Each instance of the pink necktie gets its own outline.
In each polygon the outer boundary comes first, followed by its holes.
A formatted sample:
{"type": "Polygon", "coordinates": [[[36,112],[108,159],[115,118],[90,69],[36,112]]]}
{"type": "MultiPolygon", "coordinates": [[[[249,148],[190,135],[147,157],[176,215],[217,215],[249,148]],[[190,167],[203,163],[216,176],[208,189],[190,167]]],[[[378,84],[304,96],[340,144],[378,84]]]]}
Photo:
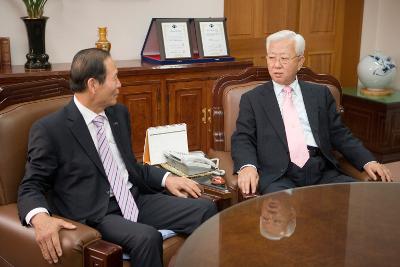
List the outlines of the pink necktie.
{"type": "Polygon", "coordinates": [[[304,131],[300,123],[299,117],[292,100],[292,88],[287,86],[282,89],[285,94],[282,111],[284,124],[286,133],[289,150],[291,161],[295,164],[301,168],[305,165],[309,157],[309,155],[305,139],[304,131]]]}
{"type": "Polygon", "coordinates": [[[107,139],[106,138],[104,123],[105,118],[99,115],[92,121],[97,129],[98,151],[111,187],[111,188],[120,208],[124,218],[132,221],[136,222],[138,217],[139,211],[134,199],[127,185],[124,181],[117,164],[113,156],[107,139]]]}

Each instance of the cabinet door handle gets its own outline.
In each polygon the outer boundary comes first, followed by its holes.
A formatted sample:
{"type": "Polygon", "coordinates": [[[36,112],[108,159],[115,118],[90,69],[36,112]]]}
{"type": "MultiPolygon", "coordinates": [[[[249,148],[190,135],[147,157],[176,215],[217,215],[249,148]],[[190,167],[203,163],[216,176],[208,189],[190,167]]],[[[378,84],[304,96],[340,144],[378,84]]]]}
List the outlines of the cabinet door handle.
{"type": "Polygon", "coordinates": [[[203,116],[202,117],[202,121],[205,125],[207,121],[206,116],[207,116],[206,112],[206,108],[203,108],[202,111],[203,116]]]}
{"type": "Polygon", "coordinates": [[[211,124],[211,118],[212,120],[211,113],[211,108],[209,108],[207,109],[208,113],[208,118],[207,118],[209,123],[211,124]]]}

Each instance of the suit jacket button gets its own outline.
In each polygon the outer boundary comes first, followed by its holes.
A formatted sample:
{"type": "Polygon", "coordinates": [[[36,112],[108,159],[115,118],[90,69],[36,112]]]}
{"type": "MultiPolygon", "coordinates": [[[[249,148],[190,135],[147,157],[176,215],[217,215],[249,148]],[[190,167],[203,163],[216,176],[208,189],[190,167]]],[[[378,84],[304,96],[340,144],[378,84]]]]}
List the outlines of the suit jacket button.
{"type": "Polygon", "coordinates": [[[106,190],[105,193],[108,195],[110,195],[110,190],[106,190]]]}
{"type": "Polygon", "coordinates": [[[281,170],[282,175],[285,171],[285,169],[281,169],[281,170]]]}

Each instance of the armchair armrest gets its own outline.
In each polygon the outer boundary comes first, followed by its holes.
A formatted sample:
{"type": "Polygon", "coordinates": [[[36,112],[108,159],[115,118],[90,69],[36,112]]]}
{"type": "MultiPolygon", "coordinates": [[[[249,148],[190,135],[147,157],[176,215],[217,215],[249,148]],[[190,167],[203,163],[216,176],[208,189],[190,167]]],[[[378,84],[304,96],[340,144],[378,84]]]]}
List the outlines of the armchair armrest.
{"type": "Polygon", "coordinates": [[[231,157],[231,153],[226,151],[217,151],[213,149],[210,149],[207,154],[209,158],[219,158],[219,168],[225,170],[225,175],[224,177],[226,181],[227,185],[228,188],[234,191],[237,191],[237,176],[233,174],[233,162],[231,157]]]}
{"type": "MultiPolygon", "coordinates": [[[[48,267],[50,266],[44,259],[35,239],[34,229],[28,227],[22,226],[18,217],[17,207],[16,203],[0,206],[0,243],[1,259],[12,266],[19,267],[27,266],[48,267]]],[[[98,231],[88,226],[69,220],[78,227],[74,230],[60,230],[60,239],[63,251],[63,254],[57,266],[84,266],[84,253],[91,247],[95,247],[101,244],[104,246],[103,250],[112,258],[119,253],[119,259],[120,265],[112,265],[114,266],[122,266],[122,251],[120,247],[111,243],[101,240],[101,236],[98,231]]],[[[105,265],[102,260],[102,265],[91,265],[94,266],[111,266],[111,265],[105,265]]]]}
{"type": "Polygon", "coordinates": [[[236,196],[237,200],[235,198],[234,202],[239,202],[259,196],[259,194],[244,194],[238,187],[238,183],[237,185],[238,180],[237,175],[233,174],[233,162],[231,157],[231,153],[227,151],[218,151],[211,149],[207,153],[210,158],[219,158],[220,160],[220,164],[219,168],[225,170],[225,178],[227,185],[229,189],[235,192],[237,192],[236,196]]]}
{"type": "Polygon", "coordinates": [[[341,169],[344,173],[345,174],[356,179],[363,181],[371,181],[371,179],[365,171],[360,171],[357,169],[346,160],[343,155],[336,151],[333,152],[333,153],[335,157],[338,161],[341,169]]]}
{"type": "Polygon", "coordinates": [[[241,189],[238,189],[238,202],[239,202],[245,201],[259,196],[261,195],[257,193],[253,194],[251,193],[247,194],[243,193],[241,189]]]}

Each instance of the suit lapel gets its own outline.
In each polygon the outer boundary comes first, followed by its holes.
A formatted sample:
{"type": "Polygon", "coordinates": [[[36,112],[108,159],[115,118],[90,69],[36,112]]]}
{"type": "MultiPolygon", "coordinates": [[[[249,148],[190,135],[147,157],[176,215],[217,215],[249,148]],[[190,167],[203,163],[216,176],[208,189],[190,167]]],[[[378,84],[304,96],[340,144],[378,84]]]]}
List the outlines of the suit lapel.
{"type": "Polygon", "coordinates": [[[320,146],[320,143],[318,131],[318,125],[319,111],[317,99],[317,95],[314,91],[314,89],[302,81],[299,81],[300,88],[302,93],[304,103],[311,130],[315,140],[318,146],[320,146]]]}
{"type": "Polygon", "coordinates": [[[270,121],[274,129],[277,133],[280,139],[287,149],[287,146],[288,148],[285,130],[283,121],[278,102],[274,91],[272,82],[267,82],[265,85],[266,89],[262,91],[263,96],[260,100],[262,101],[262,106],[265,110],[266,114],[270,121]]]}
{"type": "Polygon", "coordinates": [[[99,155],[96,149],[91,136],[88,128],[81,114],[76,106],[72,100],[66,108],[67,110],[67,125],[76,139],[88,156],[104,176],[107,177],[102,163],[99,155]]]}

